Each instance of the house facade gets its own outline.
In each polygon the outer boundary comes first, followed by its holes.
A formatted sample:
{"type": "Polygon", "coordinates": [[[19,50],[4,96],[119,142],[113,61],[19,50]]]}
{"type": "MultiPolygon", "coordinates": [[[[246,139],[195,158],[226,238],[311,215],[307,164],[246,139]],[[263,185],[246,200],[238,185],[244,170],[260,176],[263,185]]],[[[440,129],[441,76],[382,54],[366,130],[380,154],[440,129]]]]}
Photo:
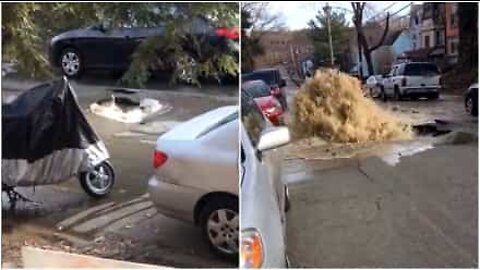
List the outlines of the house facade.
{"type": "Polygon", "coordinates": [[[416,4],[418,5],[412,5],[410,12],[410,20],[409,27],[410,33],[412,37],[412,42],[413,48],[414,50],[422,48],[422,38],[421,34],[422,26],[422,5],[416,4]]]}
{"type": "Polygon", "coordinates": [[[458,59],[459,30],[459,22],[457,10],[458,8],[458,3],[454,2],[446,2],[445,5],[445,25],[446,47],[446,54],[449,64],[453,64],[457,63],[458,59]]]}
{"type": "MultiPolygon", "coordinates": [[[[371,53],[371,57],[373,68],[375,74],[381,74],[389,71],[392,64],[396,62],[406,51],[414,50],[412,35],[409,29],[399,29],[401,30],[389,31],[382,45],[371,53]]],[[[358,49],[356,49],[352,57],[356,58],[355,65],[352,70],[352,74],[358,72],[360,65],[358,59],[358,49]]],[[[364,75],[368,74],[368,69],[366,61],[362,54],[362,61],[361,65],[364,75]]]]}

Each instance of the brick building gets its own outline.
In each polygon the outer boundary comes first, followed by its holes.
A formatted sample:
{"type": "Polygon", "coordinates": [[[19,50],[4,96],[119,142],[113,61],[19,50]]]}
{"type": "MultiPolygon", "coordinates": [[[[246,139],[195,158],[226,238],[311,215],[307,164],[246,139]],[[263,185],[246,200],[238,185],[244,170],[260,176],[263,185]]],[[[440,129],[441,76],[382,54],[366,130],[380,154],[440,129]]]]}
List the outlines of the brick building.
{"type": "Polygon", "coordinates": [[[263,68],[272,67],[281,64],[285,65],[289,68],[299,71],[301,63],[300,62],[313,56],[314,49],[310,38],[308,35],[308,30],[300,30],[296,31],[270,31],[261,33],[260,42],[266,52],[262,55],[255,58],[255,68],[263,68]]]}

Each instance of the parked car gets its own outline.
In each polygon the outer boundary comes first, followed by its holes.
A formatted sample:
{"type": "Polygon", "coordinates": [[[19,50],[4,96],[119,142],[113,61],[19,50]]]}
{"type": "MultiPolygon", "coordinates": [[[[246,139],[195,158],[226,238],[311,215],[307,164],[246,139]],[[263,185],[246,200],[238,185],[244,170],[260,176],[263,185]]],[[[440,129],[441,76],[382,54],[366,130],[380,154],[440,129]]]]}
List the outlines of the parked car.
{"type": "Polygon", "coordinates": [[[270,88],[266,83],[261,80],[255,80],[253,81],[249,81],[242,83],[241,90],[243,96],[243,94],[247,95],[254,100],[257,105],[268,119],[276,126],[280,125],[284,123],[284,113],[283,108],[278,100],[270,88]]]}
{"type": "Polygon", "coordinates": [[[381,94],[381,88],[383,84],[383,80],[384,76],[385,75],[379,74],[375,75],[371,75],[366,81],[366,85],[369,91],[370,96],[374,98],[381,94]]]}
{"type": "Polygon", "coordinates": [[[440,79],[440,72],[436,64],[427,62],[409,62],[393,65],[390,72],[383,81],[383,85],[381,88],[381,95],[384,101],[391,97],[395,100],[400,100],[405,97],[410,97],[414,98],[425,97],[431,99],[437,99],[441,88],[440,79]]]}
{"type": "Polygon", "coordinates": [[[288,110],[287,109],[286,90],[285,92],[286,83],[285,79],[283,79],[279,70],[274,68],[270,68],[268,69],[262,69],[256,70],[250,73],[242,74],[242,83],[253,80],[263,80],[266,84],[270,86],[273,92],[272,92],[275,97],[277,97],[281,104],[284,111],[288,110]]]}
{"type": "Polygon", "coordinates": [[[467,113],[473,116],[478,116],[478,83],[475,83],[470,86],[465,93],[465,108],[467,113]]]}
{"type": "MultiPolygon", "coordinates": [[[[155,27],[140,27],[136,26],[114,27],[110,27],[107,22],[80,29],[68,31],[60,34],[52,38],[49,44],[49,60],[52,66],[60,69],[67,77],[79,77],[85,70],[94,69],[124,70],[128,68],[132,59],[132,54],[140,43],[148,37],[162,36],[166,33],[166,28],[161,26],[155,27]]],[[[215,52],[216,50],[227,51],[235,51],[236,56],[238,53],[238,40],[239,36],[238,29],[220,28],[216,28],[211,24],[209,20],[203,17],[195,17],[190,24],[186,26],[187,37],[182,44],[185,50],[191,52],[190,61],[195,62],[199,57],[194,47],[192,40],[194,36],[201,42],[201,50],[204,51],[213,46],[215,52]]],[[[158,52],[167,55],[169,52],[158,52]]]]}
{"type": "Polygon", "coordinates": [[[153,156],[153,165],[155,172],[148,183],[148,191],[152,200],[161,214],[192,223],[200,227],[205,238],[214,252],[224,257],[238,259],[238,239],[239,235],[238,200],[238,114],[238,106],[226,106],[209,111],[179,125],[159,137],[156,143],[153,156]]]}
{"type": "Polygon", "coordinates": [[[241,187],[242,191],[240,196],[241,206],[241,214],[240,219],[241,229],[240,254],[240,268],[284,268],[288,266],[286,251],[286,212],[289,208],[288,189],[282,178],[281,170],[283,159],[280,147],[288,143],[290,139],[288,127],[273,127],[264,117],[253,100],[243,95],[241,102],[241,110],[242,120],[240,126],[240,163],[241,187]]]}

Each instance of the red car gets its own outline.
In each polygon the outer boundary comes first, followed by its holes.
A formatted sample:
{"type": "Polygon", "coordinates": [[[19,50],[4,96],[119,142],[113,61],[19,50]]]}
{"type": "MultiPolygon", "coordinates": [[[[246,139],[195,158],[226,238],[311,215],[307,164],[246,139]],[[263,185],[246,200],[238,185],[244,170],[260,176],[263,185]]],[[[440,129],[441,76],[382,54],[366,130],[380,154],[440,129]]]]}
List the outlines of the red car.
{"type": "Polygon", "coordinates": [[[250,97],[255,101],[257,105],[268,119],[276,126],[284,124],[284,111],[282,106],[275,94],[267,84],[261,80],[254,80],[252,81],[247,81],[242,83],[242,92],[246,93],[250,97]]]}

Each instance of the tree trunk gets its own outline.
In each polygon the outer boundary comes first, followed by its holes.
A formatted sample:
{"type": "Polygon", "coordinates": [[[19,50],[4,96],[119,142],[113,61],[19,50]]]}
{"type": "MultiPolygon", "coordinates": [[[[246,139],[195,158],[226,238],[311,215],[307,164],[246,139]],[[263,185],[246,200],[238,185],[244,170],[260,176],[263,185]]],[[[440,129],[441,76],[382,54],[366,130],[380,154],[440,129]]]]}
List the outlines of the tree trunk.
{"type": "Polygon", "coordinates": [[[363,50],[364,56],[367,63],[368,75],[369,76],[374,74],[373,64],[371,57],[371,53],[378,48],[383,45],[383,43],[387,35],[389,28],[389,19],[390,15],[387,12],[386,22],[384,30],[381,38],[377,44],[371,47],[369,45],[363,31],[363,14],[365,3],[358,3],[352,2],[351,4],[354,11],[354,15],[353,20],[355,28],[357,32],[357,39],[363,50]]]}
{"type": "Polygon", "coordinates": [[[374,70],[372,61],[371,56],[371,50],[363,50],[364,56],[367,64],[368,76],[370,76],[374,74],[375,73],[374,70]]]}
{"type": "Polygon", "coordinates": [[[359,62],[358,70],[360,77],[363,78],[363,69],[362,52],[362,47],[360,41],[360,37],[357,33],[357,37],[358,55],[358,64],[359,62]]]}

